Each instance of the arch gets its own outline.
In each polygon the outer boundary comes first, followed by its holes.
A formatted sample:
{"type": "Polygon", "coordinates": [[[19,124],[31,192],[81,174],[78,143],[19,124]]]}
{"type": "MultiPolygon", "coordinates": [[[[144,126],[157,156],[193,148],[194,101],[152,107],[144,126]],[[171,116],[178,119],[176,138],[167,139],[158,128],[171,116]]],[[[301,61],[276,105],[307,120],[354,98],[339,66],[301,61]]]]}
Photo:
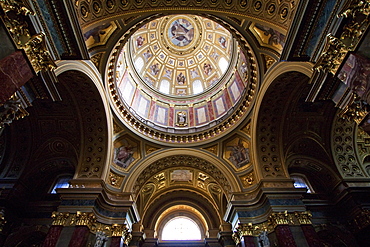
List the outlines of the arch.
{"type": "Polygon", "coordinates": [[[156,199],[146,211],[142,218],[142,223],[145,229],[158,230],[161,225],[161,221],[163,224],[163,218],[169,215],[173,215],[180,212],[187,212],[186,214],[192,217],[198,221],[203,227],[204,233],[206,235],[208,231],[218,229],[222,222],[221,217],[218,212],[210,202],[201,195],[193,191],[183,190],[173,190],[164,193],[156,199]],[[186,206],[182,210],[178,207],[182,205],[186,206]],[[178,209],[171,212],[168,210],[172,208],[178,209]]]}
{"type": "MultiPolygon", "coordinates": [[[[206,232],[208,231],[208,227],[207,223],[204,218],[199,211],[192,207],[185,205],[176,205],[178,206],[173,206],[164,211],[157,220],[155,227],[155,231],[159,240],[163,240],[163,231],[166,225],[173,219],[177,217],[185,217],[191,219],[194,223],[199,229],[200,237],[200,239],[204,239],[207,234],[206,232]]],[[[172,240],[170,239],[164,239],[167,240],[172,240]]]]}
{"type": "Polygon", "coordinates": [[[109,104],[99,71],[96,68],[91,61],[58,61],[55,72],[60,82],[65,84],[65,85],[73,96],[82,118],[80,120],[80,124],[85,133],[89,133],[83,136],[81,142],[81,151],[75,176],[75,178],[82,177],[89,177],[104,178],[108,173],[113,147],[112,137],[113,129],[113,122],[109,104]],[[99,133],[97,136],[90,134],[94,132],[99,133]],[[75,83],[76,79],[80,79],[80,83],[75,83]]]}
{"type": "Polygon", "coordinates": [[[261,88],[257,98],[253,114],[255,116],[252,120],[251,124],[252,134],[251,139],[253,148],[252,153],[252,157],[256,157],[256,174],[258,179],[265,178],[287,178],[288,174],[286,167],[282,165],[285,161],[283,159],[281,146],[282,140],[275,134],[281,132],[280,120],[284,114],[283,112],[286,106],[283,102],[287,102],[286,98],[292,93],[292,89],[307,81],[313,72],[312,70],[313,64],[306,62],[280,62],[275,64],[269,69],[264,78],[264,83],[261,88]],[[272,123],[271,125],[263,124],[265,123],[272,123]]]}
{"type": "Polygon", "coordinates": [[[220,171],[225,178],[230,187],[229,192],[241,191],[241,188],[235,177],[227,167],[221,160],[214,156],[204,151],[187,148],[181,148],[181,150],[175,149],[167,150],[163,150],[159,152],[154,155],[149,156],[142,162],[137,164],[128,179],[123,188],[123,192],[130,192],[135,191],[135,185],[138,180],[140,175],[151,165],[157,161],[174,156],[183,155],[201,159],[212,165],[220,171]]]}

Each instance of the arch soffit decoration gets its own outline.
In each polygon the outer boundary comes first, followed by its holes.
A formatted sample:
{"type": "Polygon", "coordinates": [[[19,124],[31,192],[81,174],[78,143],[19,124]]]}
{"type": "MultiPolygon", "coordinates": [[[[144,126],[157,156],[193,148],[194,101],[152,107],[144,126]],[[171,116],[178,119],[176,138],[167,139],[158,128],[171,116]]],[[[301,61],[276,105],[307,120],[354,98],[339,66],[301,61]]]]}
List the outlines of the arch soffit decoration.
{"type": "Polygon", "coordinates": [[[203,215],[196,209],[192,207],[185,205],[180,205],[176,206],[173,206],[167,209],[161,214],[159,218],[156,219],[154,229],[157,234],[157,236],[160,241],[162,240],[161,236],[162,236],[163,229],[167,222],[175,217],[182,216],[187,217],[191,219],[199,226],[201,233],[201,238],[204,239],[206,235],[206,233],[209,229],[206,219],[204,219],[203,215]]]}
{"type": "Polygon", "coordinates": [[[219,212],[210,201],[206,199],[203,195],[190,191],[185,190],[181,191],[177,190],[172,190],[174,191],[169,191],[156,198],[152,205],[146,211],[142,218],[142,224],[149,229],[153,229],[156,228],[156,224],[161,221],[161,217],[165,217],[167,213],[165,212],[170,208],[179,206],[180,205],[184,205],[188,207],[187,212],[191,208],[199,212],[201,214],[196,216],[205,222],[208,229],[217,229],[222,221],[222,215],[219,214],[219,212]]]}
{"type": "MultiPolygon", "coordinates": [[[[255,162],[257,181],[265,177],[276,177],[285,178],[287,174],[286,168],[282,169],[278,166],[273,167],[271,161],[278,162],[279,156],[281,157],[280,151],[277,147],[280,145],[272,145],[268,151],[267,147],[263,144],[264,140],[260,137],[262,129],[264,124],[261,119],[263,106],[263,102],[266,98],[268,90],[272,87],[279,77],[287,73],[294,72],[306,77],[311,77],[313,73],[313,64],[309,62],[280,62],[274,64],[266,73],[263,79],[263,83],[258,94],[252,114],[253,116],[251,123],[251,133],[252,147],[251,157],[255,162]],[[271,152],[271,157],[262,155],[261,152],[271,152]],[[262,157],[258,159],[252,157],[262,157]],[[271,165],[266,165],[267,162],[271,165]]],[[[274,138],[272,142],[277,142],[276,137],[273,136],[268,139],[274,138]]],[[[275,132],[279,130],[270,130],[267,131],[275,132]]]]}
{"type": "Polygon", "coordinates": [[[326,164],[326,163],[308,156],[297,155],[293,155],[287,159],[286,163],[289,170],[289,174],[293,173],[302,174],[306,176],[310,183],[314,188],[316,193],[320,193],[324,192],[329,193],[337,187],[341,180],[339,173],[335,167],[334,169],[326,164]],[[324,191],[317,191],[318,186],[322,187],[318,188],[324,191]]]}
{"type": "MultiPolygon", "coordinates": [[[[130,192],[135,191],[135,186],[137,191],[139,189],[144,185],[147,180],[160,171],[161,170],[154,169],[154,171],[152,167],[155,162],[162,161],[169,158],[179,156],[189,157],[197,159],[210,165],[216,169],[214,170],[220,173],[229,188],[225,188],[225,186],[219,184],[228,198],[232,192],[241,191],[241,187],[235,177],[223,162],[219,159],[208,153],[204,151],[187,148],[183,148],[180,150],[175,149],[171,150],[162,150],[158,152],[154,155],[149,156],[135,167],[125,184],[123,188],[123,192],[130,192]],[[150,174],[138,186],[137,182],[144,172],[150,174]]],[[[160,169],[163,170],[170,168],[168,167],[160,169]]],[[[173,166],[174,169],[179,166],[173,166]]],[[[204,171],[208,174],[210,172],[204,171]]],[[[200,167],[197,168],[201,170],[200,167]]]]}
{"type": "MultiPolygon", "coordinates": [[[[59,61],[56,61],[57,67],[55,71],[55,75],[59,77],[69,72],[77,72],[89,79],[90,84],[94,85],[94,89],[99,97],[89,98],[89,100],[96,100],[101,103],[102,109],[89,109],[97,112],[98,116],[94,118],[91,118],[91,122],[82,122],[82,127],[87,129],[83,133],[92,133],[94,132],[91,125],[94,123],[101,127],[94,131],[99,132],[100,132],[102,136],[98,138],[92,135],[90,136],[87,135],[83,137],[81,148],[83,150],[80,155],[77,169],[74,178],[89,177],[104,178],[109,171],[109,167],[111,160],[111,155],[113,147],[113,122],[109,102],[103,84],[100,73],[91,61],[84,61],[63,60],[59,61]],[[92,147],[94,142],[98,142],[98,146],[102,146],[96,150],[92,147]],[[95,155],[91,153],[98,153],[97,157],[90,157],[95,155]],[[94,167],[93,158],[95,158],[96,163],[94,167]],[[90,147],[84,147],[86,146],[92,146],[90,147]]],[[[81,113],[84,109],[80,109],[81,113]]]]}

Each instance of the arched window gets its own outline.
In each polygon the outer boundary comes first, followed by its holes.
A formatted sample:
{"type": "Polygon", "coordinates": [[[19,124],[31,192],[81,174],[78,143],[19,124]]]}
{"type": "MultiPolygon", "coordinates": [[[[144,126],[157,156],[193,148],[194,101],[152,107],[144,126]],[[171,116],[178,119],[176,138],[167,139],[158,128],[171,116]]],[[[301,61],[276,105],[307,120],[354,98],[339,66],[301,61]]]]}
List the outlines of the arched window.
{"type": "Polygon", "coordinates": [[[307,193],[312,193],[313,190],[312,189],[306,178],[307,177],[305,177],[301,175],[292,175],[291,177],[294,181],[294,187],[297,188],[305,188],[307,189],[307,193]]]}
{"type": "Polygon", "coordinates": [[[58,188],[68,188],[69,186],[69,180],[73,179],[72,178],[72,176],[68,175],[66,176],[62,176],[57,179],[55,184],[54,184],[53,188],[50,193],[52,194],[56,194],[57,193],[56,190],[58,188]]]}
{"type": "Polygon", "coordinates": [[[193,83],[193,94],[198,94],[202,92],[203,92],[203,88],[202,83],[200,80],[195,80],[193,83]]]}
{"type": "Polygon", "coordinates": [[[178,216],[168,221],[163,228],[162,235],[162,240],[201,240],[201,232],[199,226],[193,220],[188,217],[182,216],[178,216]]]}
{"type": "Polygon", "coordinates": [[[135,61],[135,66],[138,73],[140,73],[142,69],[144,66],[144,60],[140,57],[138,57],[135,61]]]}
{"type": "Polygon", "coordinates": [[[223,57],[221,57],[218,63],[220,69],[221,69],[223,75],[225,73],[229,65],[228,61],[223,57]]]}
{"type": "Polygon", "coordinates": [[[159,91],[163,93],[168,94],[170,93],[170,82],[166,80],[162,80],[160,84],[159,91]]]}

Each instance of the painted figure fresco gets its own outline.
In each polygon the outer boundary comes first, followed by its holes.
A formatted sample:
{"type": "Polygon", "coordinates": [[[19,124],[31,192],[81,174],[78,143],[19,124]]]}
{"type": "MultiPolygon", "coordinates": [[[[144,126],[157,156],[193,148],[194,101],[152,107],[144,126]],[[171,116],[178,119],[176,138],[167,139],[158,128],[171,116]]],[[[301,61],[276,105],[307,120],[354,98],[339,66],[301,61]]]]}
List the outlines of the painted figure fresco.
{"type": "Polygon", "coordinates": [[[184,85],[186,81],[186,79],[185,75],[181,72],[180,73],[177,77],[177,81],[179,85],[184,85]]]}
{"type": "Polygon", "coordinates": [[[152,75],[156,76],[159,72],[160,68],[159,70],[159,64],[157,63],[150,66],[150,71],[152,75]]]}
{"type": "Polygon", "coordinates": [[[219,42],[222,48],[226,49],[227,47],[227,42],[225,37],[223,36],[222,36],[219,38],[219,42]]]}
{"type": "Polygon", "coordinates": [[[177,113],[177,120],[176,125],[179,126],[186,126],[187,120],[186,112],[184,111],[180,111],[178,112],[177,113]]]}
{"type": "Polygon", "coordinates": [[[187,45],[193,40],[194,36],[194,29],[192,25],[188,20],[179,18],[181,19],[179,19],[175,20],[171,25],[169,29],[169,36],[173,44],[182,47],[187,45]]]}
{"type": "Polygon", "coordinates": [[[127,168],[135,159],[133,156],[134,152],[133,147],[129,144],[126,143],[118,148],[115,148],[114,162],[119,166],[125,168],[127,168]]]}
{"type": "Polygon", "coordinates": [[[152,56],[152,54],[148,48],[147,51],[143,53],[145,60],[146,61],[148,61],[152,56]]]}
{"type": "Polygon", "coordinates": [[[239,168],[246,164],[250,162],[249,152],[249,148],[246,148],[241,140],[239,140],[239,141],[236,145],[230,146],[229,147],[231,150],[230,154],[229,159],[233,165],[234,164],[237,168],[239,168]]]}
{"type": "MultiPolygon", "coordinates": [[[[285,41],[285,35],[269,27],[264,26],[259,24],[255,24],[255,28],[261,30],[263,35],[268,38],[267,44],[270,45],[281,48],[284,47],[285,41]]],[[[263,39],[262,36],[261,39],[263,39]]]]}
{"type": "Polygon", "coordinates": [[[211,64],[204,63],[203,69],[205,74],[208,75],[210,75],[212,71],[212,67],[211,64]]]}
{"type": "Polygon", "coordinates": [[[197,77],[199,77],[199,73],[198,73],[197,69],[194,69],[194,68],[190,70],[190,74],[193,79],[197,77]]]}
{"type": "Polygon", "coordinates": [[[143,44],[145,40],[146,39],[141,36],[138,36],[136,39],[136,44],[137,48],[143,47],[142,46],[143,44]]]}
{"type": "Polygon", "coordinates": [[[107,34],[109,29],[113,28],[112,25],[112,23],[105,23],[101,25],[91,29],[85,33],[84,32],[84,37],[85,41],[88,41],[89,39],[93,39],[92,40],[89,45],[91,46],[98,43],[101,43],[107,34]]]}

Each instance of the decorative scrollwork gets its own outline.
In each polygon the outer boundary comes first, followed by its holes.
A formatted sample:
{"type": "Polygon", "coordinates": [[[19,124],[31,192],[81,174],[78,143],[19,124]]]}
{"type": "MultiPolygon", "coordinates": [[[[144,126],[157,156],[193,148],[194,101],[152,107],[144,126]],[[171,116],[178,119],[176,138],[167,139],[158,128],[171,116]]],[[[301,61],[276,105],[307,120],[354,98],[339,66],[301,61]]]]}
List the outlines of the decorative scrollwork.
{"type": "Polygon", "coordinates": [[[364,101],[360,99],[360,98],[357,94],[353,93],[352,96],[350,103],[340,112],[339,116],[344,119],[351,121],[355,121],[359,125],[362,121],[368,114],[370,110],[370,106],[364,101]]]}
{"type": "Polygon", "coordinates": [[[343,61],[348,51],[345,44],[339,39],[335,37],[331,34],[328,34],[327,37],[326,45],[322,54],[317,62],[314,66],[314,70],[315,69],[319,71],[328,72],[335,74],[339,67],[343,61]]]}
{"type": "Polygon", "coordinates": [[[67,220],[70,216],[69,212],[53,212],[51,217],[52,217],[53,220],[52,225],[59,225],[64,226],[66,224],[67,220]]]}
{"type": "Polygon", "coordinates": [[[35,35],[26,43],[24,49],[36,73],[40,71],[48,70],[52,70],[57,67],[56,66],[47,49],[45,41],[45,34],[42,33],[35,35]]]}
{"type": "Polygon", "coordinates": [[[4,12],[6,13],[12,11],[16,13],[18,15],[22,14],[23,15],[30,15],[28,14],[34,15],[34,13],[31,7],[27,1],[28,0],[0,0],[0,5],[4,12]]]}
{"type": "Polygon", "coordinates": [[[349,7],[341,12],[337,17],[341,17],[350,18],[349,22],[343,27],[343,31],[340,38],[347,46],[349,50],[354,50],[356,46],[359,42],[364,33],[367,29],[369,25],[370,1],[354,1],[349,7]]]}
{"type": "Polygon", "coordinates": [[[14,121],[29,115],[28,113],[22,106],[20,99],[15,96],[17,95],[13,95],[11,98],[2,105],[0,105],[0,134],[5,125],[9,125],[14,121]]]}

